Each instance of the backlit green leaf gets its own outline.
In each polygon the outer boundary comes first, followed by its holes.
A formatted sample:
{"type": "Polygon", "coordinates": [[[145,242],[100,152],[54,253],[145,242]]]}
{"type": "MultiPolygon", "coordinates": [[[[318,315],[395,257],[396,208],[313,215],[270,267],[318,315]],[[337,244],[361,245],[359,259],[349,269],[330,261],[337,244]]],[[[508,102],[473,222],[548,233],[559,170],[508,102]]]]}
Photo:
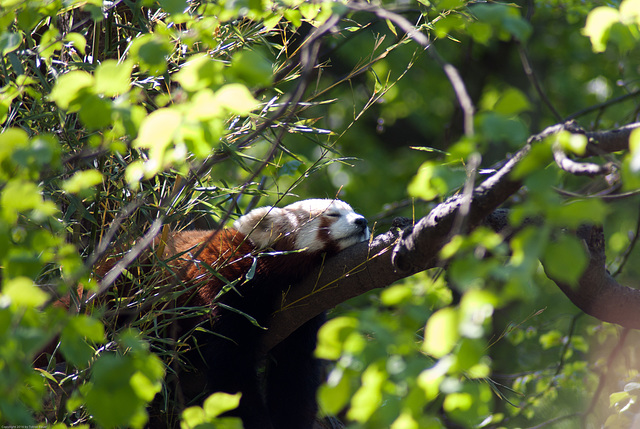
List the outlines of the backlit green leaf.
{"type": "Polygon", "coordinates": [[[408,191],[411,196],[423,199],[429,201],[439,197],[444,197],[453,190],[461,186],[464,182],[466,175],[463,169],[455,169],[437,162],[427,161],[421,165],[416,175],[412,180],[408,187],[408,191]]]}
{"type": "Polygon", "coordinates": [[[222,62],[214,60],[209,56],[205,54],[194,55],[184,64],[179,72],[174,75],[174,79],[181,84],[185,90],[194,92],[206,88],[216,88],[224,82],[222,71],[224,67],[222,62]]]}
{"type": "Polygon", "coordinates": [[[162,386],[159,381],[152,382],[146,375],[139,371],[133,374],[130,379],[130,384],[132,388],[136,394],[139,398],[146,402],[152,401],[156,394],[161,390],[162,386]]]}
{"type": "Polygon", "coordinates": [[[556,330],[552,330],[544,334],[539,337],[539,341],[541,345],[545,350],[562,345],[563,336],[560,331],[556,330]]]}
{"type": "Polygon", "coordinates": [[[516,115],[525,111],[531,110],[531,105],[526,95],[516,88],[510,87],[502,93],[494,107],[494,110],[498,113],[508,116],[516,115]]]}
{"type": "Polygon", "coordinates": [[[127,61],[120,63],[115,60],[106,60],[95,70],[95,87],[94,89],[96,93],[101,93],[108,97],[111,97],[128,92],[130,87],[130,80],[133,64],[131,61],[127,61]]]}
{"type": "Polygon", "coordinates": [[[217,392],[209,396],[204,402],[203,407],[206,417],[210,419],[217,417],[224,413],[235,409],[239,406],[241,394],[240,393],[234,394],[230,394],[221,392],[217,392]]]}
{"type": "Polygon", "coordinates": [[[35,285],[31,279],[24,277],[19,277],[11,279],[7,279],[2,291],[2,295],[10,299],[11,304],[21,307],[37,307],[45,303],[49,298],[48,294],[35,285]]]}
{"type": "Polygon", "coordinates": [[[602,52],[606,49],[606,45],[609,38],[609,32],[611,27],[621,19],[619,13],[616,9],[606,6],[602,6],[594,9],[589,13],[584,27],[582,33],[590,38],[592,45],[593,52],[602,52]]]}
{"type": "Polygon", "coordinates": [[[131,58],[139,63],[141,69],[155,75],[162,75],[167,69],[167,62],[166,58],[171,54],[172,46],[168,39],[157,33],[148,33],[134,40],[130,47],[131,58]]]}
{"type": "Polygon", "coordinates": [[[67,33],[64,38],[64,41],[70,43],[80,54],[84,55],[86,46],[86,40],[82,34],[73,32],[67,33]]]}
{"type": "Polygon", "coordinates": [[[37,185],[31,182],[14,179],[7,183],[0,196],[0,206],[4,219],[11,223],[13,223],[17,217],[17,213],[24,212],[37,208],[42,204],[43,199],[40,190],[37,185]]]}
{"type": "Polygon", "coordinates": [[[325,359],[338,359],[342,352],[344,343],[348,336],[355,332],[358,325],[357,319],[349,317],[337,317],[324,324],[319,331],[318,336],[318,345],[315,352],[317,357],[325,359]]]}
{"type": "Polygon", "coordinates": [[[78,193],[84,190],[92,187],[98,184],[102,183],[103,177],[102,173],[96,170],[86,170],[77,172],[69,179],[62,184],[62,188],[67,192],[72,193],[78,193]]]}
{"type": "Polygon", "coordinates": [[[252,95],[245,85],[239,84],[229,84],[220,88],[214,95],[214,102],[234,114],[245,115],[258,107],[258,102],[252,95]]]}
{"type": "Polygon", "coordinates": [[[458,309],[448,307],[438,310],[431,316],[427,322],[424,334],[425,338],[421,349],[426,353],[431,355],[436,358],[442,357],[449,353],[457,342],[459,338],[458,326],[459,320],[458,309]]]}
{"type": "Polygon", "coordinates": [[[361,386],[354,395],[351,401],[351,406],[347,413],[349,419],[362,423],[367,422],[379,406],[382,401],[382,391],[383,385],[388,376],[386,372],[380,365],[371,363],[363,373],[361,386]]]}
{"type": "Polygon", "coordinates": [[[59,77],[54,87],[49,96],[49,98],[57,104],[61,109],[69,109],[71,102],[77,97],[82,89],[92,87],[94,84],[94,80],[93,76],[86,72],[82,71],[73,71],[59,77]]]}
{"type": "Polygon", "coordinates": [[[175,110],[168,108],[163,108],[155,111],[148,115],[143,122],[140,128],[138,137],[134,143],[136,147],[155,149],[162,152],[171,143],[178,128],[182,120],[181,115],[175,110]]]}
{"type": "MultiPolygon", "coordinates": [[[[329,414],[336,414],[343,410],[348,403],[352,395],[352,391],[350,386],[351,377],[345,372],[343,371],[339,378],[338,382],[328,383],[323,384],[318,391],[318,400],[321,408],[329,414]]],[[[330,380],[337,378],[333,373],[330,380]]],[[[336,369],[335,371],[340,371],[336,369]]]]}

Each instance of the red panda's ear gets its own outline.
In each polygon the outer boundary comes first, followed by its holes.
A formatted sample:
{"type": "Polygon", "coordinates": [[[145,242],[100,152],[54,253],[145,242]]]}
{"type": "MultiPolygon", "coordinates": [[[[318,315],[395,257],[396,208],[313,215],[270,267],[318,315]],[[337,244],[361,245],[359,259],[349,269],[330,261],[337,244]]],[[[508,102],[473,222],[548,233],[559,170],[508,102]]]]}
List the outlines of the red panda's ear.
{"type": "Polygon", "coordinates": [[[234,228],[240,232],[248,236],[255,246],[259,248],[269,247],[272,244],[279,238],[280,232],[278,226],[283,215],[282,209],[268,206],[255,209],[244,215],[234,222],[234,228]]]}

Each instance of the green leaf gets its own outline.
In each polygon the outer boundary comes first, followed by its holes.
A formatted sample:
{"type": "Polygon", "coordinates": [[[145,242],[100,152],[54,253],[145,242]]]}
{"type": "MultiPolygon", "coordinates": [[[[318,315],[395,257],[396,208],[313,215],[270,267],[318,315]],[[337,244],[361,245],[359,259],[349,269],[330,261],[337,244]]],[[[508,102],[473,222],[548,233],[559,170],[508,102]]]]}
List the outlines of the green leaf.
{"type": "Polygon", "coordinates": [[[125,60],[122,64],[115,60],[106,60],[95,70],[95,83],[94,92],[101,93],[108,97],[111,97],[128,92],[131,84],[130,80],[133,67],[133,62],[125,60]]]}
{"type": "Polygon", "coordinates": [[[81,368],[87,367],[95,352],[93,348],[87,342],[87,340],[98,343],[104,342],[105,336],[104,327],[101,322],[89,316],[83,315],[77,315],[69,320],[68,324],[62,329],[60,350],[68,361],[81,368]]]}
{"type": "Polygon", "coordinates": [[[0,34],[0,51],[3,56],[18,49],[18,48],[22,42],[22,36],[20,33],[12,32],[5,31],[0,34]]]}
{"type": "Polygon", "coordinates": [[[186,91],[195,92],[205,88],[216,88],[224,83],[224,78],[222,72],[224,67],[222,62],[213,60],[211,57],[205,54],[192,55],[179,72],[174,75],[174,79],[181,84],[186,91]]]}
{"type": "Polygon", "coordinates": [[[12,223],[16,221],[18,212],[25,212],[37,208],[42,204],[43,200],[40,190],[37,185],[31,182],[14,179],[7,183],[0,196],[0,206],[4,218],[7,222],[12,223]]]}
{"type": "Polygon", "coordinates": [[[170,14],[174,15],[183,14],[188,7],[187,1],[183,0],[159,0],[160,5],[164,10],[170,14]]]}
{"type": "Polygon", "coordinates": [[[318,344],[315,353],[318,358],[333,360],[338,359],[342,353],[344,343],[351,334],[355,332],[359,324],[357,319],[350,317],[337,317],[330,320],[321,327],[318,333],[318,344]]]}
{"type": "Polygon", "coordinates": [[[444,411],[451,412],[455,410],[466,410],[470,409],[473,403],[474,399],[470,394],[466,393],[449,393],[445,398],[443,405],[444,411]]]}
{"type": "Polygon", "coordinates": [[[631,396],[629,392],[623,391],[619,392],[615,392],[610,395],[610,407],[613,407],[622,402],[625,401],[629,400],[631,396]]]}
{"type": "MultiPolygon", "coordinates": [[[[520,147],[527,139],[529,131],[523,120],[516,116],[508,116],[495,112],[483,112],[476,116],[477,129],[481,132],[484,139],[493,142],[498,142],[505,141],[511,144],[512,147],[520,147]]],[[[500,105],[501,110],[508,111],[508,106],[502,103],[497,103],[496,106],[500,105]]],[[[522,108],[522,106],[513,106],[517,108],[522,108]]]]}
{"type": "Polygon", "coordinates": [[[411,413],[405,411],[399,415],[397,419],[391,424],[390,429],[419,429],[420,427],[419,422],[415,420],[411,413]]]}
{"type": "Polygon", "coordinates": [[[225,112],[219,104],[212,90],[208,88],[203,88],[194,95],[192,102],[189,108],[187,116],[191,119],[203,121],[207,121],[216,118],[221,118],[225,116],[225,112]]]}
{"type": "Polygon", "coordinates": [[[619,10],[621,22],[628,25],[637,24],[635,25],[640,25],[640,3],[636,0],[623,0],[620,4],[619,10]]]}
{"type": "Polygon", "coordinates": [[[363,423],[367,422],[380,405],[382,401],[382,390],[384,382],[388,379],[388,375],[381,364],[371,364],[365,370],[362,375],[361,387],[355,393],[351,401],[351,405],[347,413],[348,418],[357,422],[363,423]]]}
{"type": "Polygon", "coordinates": [[[550,144],[546,140],[533,145],[532,146],[529,152],[525,157],[514,169],[511,174],[515,180],[522,179],[537,171],[544,169],[549,164],[553,158],[553,156],[550,144]]]}
{"type": "Polygon", "coordinates": [[[490,24],[482,22],[472,22],[467,26],[467,30],[469,34],[473,39],[476,42],[486,45],[490,40],[493,35],[493,28],[490,24]]]}
{"type": "Polygon", "coordinates": [[[588,263],[588,256],[584,247],[581,242],[575,236],[561,235],[557,241],[548,243],[543,256],[543,263],[545,270],[550,277],[575,286],[586,268],[588,263]]]}
{"type": "Polygon", "coordinates": [[[612,7],[602,6],[594,9],[589,13],[582,34],[589,37],[591,41],[593,51],[597,53],[605,51],[607,42],[609,38],[610,28],[616,23],[620,22],[620,16],[618,11],[612,7]]]}
{"type": "Polygon", "coordinates": [[[602,223],[609,212],[609,207],[602,200],[596,199],[586,199],[570,201],[562,205],[549,208],[547,211],[548,220],[556,225],[575,228],[579,227],[582,223],[602,223]]]}
{"type": "Polygon", "coordinates": [[[70,108],[71,103],[78,97],[81,90],[85,88],[91,88],[94,84],[94,80],[93,76],[86,72],[82,71],[73,71],[59,77],[53,89],[49,95],[49,98],[57,104],[61,108],[66,110],[70,108]]]}
{"type": "Polygon", "coordinates": [[[155,381],[151,381],[146,375],[139,371],[137,371],[131,376],[130,380],[130,384],[133,390],[137,396],[141,399],[146,402],[151,402],[157,393],[161,390],[162,386],[161,382],[155,381]]]}
{"type": "Polygon", "coordinates": [[[213,419],[228,411],[234,410],[239,406],[241,395],[240,393],[235,394],[231,394],[220,392],[211,394],[204,402],[203,407],[207,419],[213,419]]]}
{"type": "Polygon", "coordinates": [[[65,192],[77,194],[87,189],[102,183],[103,179],[103,174],[96,170],[78,171],[69,179],[62,184],[62,188],[65,192]]]}
{"type": "Polygon", "coordinates": [[[214,101],[219,105],[234,114],[242,115],[246,115],[258,107],[259,103],[253,96],[246,86],[239,84],[227,84],[220,88],[214,95],[214,101]]]}
{"type": "Polygon", "coordinates": [[[7,297],[10,299],[11,304],[21,307],[38,307],[44,304],[49,298],[48,294],[41,290],[31,279],[24,277],[19,277],[11,279],[6,279],[4,287],[2,289],[2,296],[7,297]]]}
{"type": "Polygon", "coordinates": [[[9,128],[0,133],[0,179],[7,180],[14,178],[16,174],[16,166],[13,157],[16,151],[22,149],[27,148],[29,143],[29,137],[25,130],[18,128],[9,128]]]}
{"type": "Polygon", "coordinates": [[[544,350],[548,350],[548,349],[562,345],[563,336],[561,332],[557,330],[553,330],[544,334],[539,337],[539,341],[544,350]]]}
{"type": "Polygon", "coordinates": [[[262,54],[254,50],[245,50],[234,55],[228,72],[241,82],[250,87],[269,87],[272,85],[273,75],[272,63],[262,54]]]}
{"type": "Polygon", "coordinates": [[[393,285],[384,289],[381,294],[380,297],[382,303],[387,306],[395,306],[400,305],[407,302],[410,302],[413,297],[413,293],[411,287],[405,284],[399,284],[397,285],[393,285]]]}
{"type": "Polygon", "coordinates": [[[464,338],[460,341],[460,345],[456,348],[455,355],[456,358],[455,363],[452,367],[451,370],[459,373],[466,372],[479,363],[484,355],[484,351],[486,346],[483,341],[466,338],[464,338]]]}
{"type": "Polygon", "coordinates": [[[133,41],[130,48],[131,58],[138,61],[141,69],[154,75],[161,75],[167,71],[167,57],[172,53],[172,45],[168,39],[157,33],[152,33],[141,36],[133,41]]]}
{"type": "Polygon", "coordinates": [[[460,30],[464,29],[467,23],[466,19],[459,14],[448,14],[434,24],[434,31],[437,37],[443,38],[454,31],[460,30]]]}
{"type": "Polygon", "coordinates": [[[168,108],[163,108],[155,111],[148,115],[141,125],[138,138],[135,143],[135,147],[148,148],[164,148],[170,144],[173,138],[175,132],[178,128],[182,120],[181,115],[176,110],[168,108]]]}
{"type": "Polygon", "coordinates": [[[507,116],[512,116],[517,115],[525,111],[531,110],[531,105],[526,95],[516,88],[511,87],[503,91],[493,109],[498,113],[507,116]]]}
{"type": "Polygon", "coordinates": [[[429,201],[439,197],[444,197],[453,190],[463,185],[466,175],[465,171],[459,168],[455,169],[437,162],[427,161],[421,165],[416,175],[412,180],[408,187],[408,191],[410,196],[429,201]]]}
{"type": "Polygon", "coordinates": [[[630,151],[629,156],[630,160],[629,165],[629,170],[633,173],[637,175],[640,171],[640,128],[635,128],[637,129],[632,130],[629,137],[629,149],[630,151]]]}
{"type": "Polygon", "coordinates": [[[206,420],[205,412],[202,407],[194,406],[186,408],[182,413],[180,424],[181,429],[188,429],[202,427],[208,428],[205,426],[206,420]]]}
{"type": "Polygon", "coordinates": [[[280,167],[277,172],[279,177],[288,176],[294,177],[301,173],[301,167],[303,167],[303,162],[296,160],[292,160],[287,162],[280,167]]]}
{"type": "Polygon", "coordinates": [[[495,29],[500,30],[502,34],[499,34],[501,40],[507,40],[512,36],[517,39],[524,42],[528,39],[532,31],[531,24],[522,18],[518,8],[512,5],[496,3],[490,3],[488,4],[476,4],[471,9],[472,13],[477,17],[479,21],[492,25],[495,29]]]}
{"type": "Polygon", "coordinates": [[[98,95],[92,94],[87,94],[82,99],[80,103],[79,116],[83,123],[90,129],[99,129],[108,126],[111,122],[111,103],[98,95]]]}
{"type": "Polygon", "coordinates": [[[85,55],[86,45],[86,40],[84,36],[80,33],[70,32],[65,35],[64,41],[70,43],[80,54],[85,55]]]}
{"type": "Polygon", "coordinates": [[[38,46],[38,50],[41,56],[48,59],[50,57],[57,51],[59,51],[62,47],[62,42],[58,39],[60,39],[60,35],[58,31],[55,27],[51,27],[46,31],[45,31],[41,38],[38,46]]]}
{"type": "Polygon", "coordinates": [[[299,27],[302,23],[302,19],[300,11],[296,9],[285,9],[283,14],[286,19],[295,27],[299,27]]]}
{"type": "Polygon", "coordinates": [[[92,366],[91,388],[86,395],[86,407],[100,426],[109,427],[123,426],[128,427],[142,427],[146,421],[145,402],[138,397],[131,385],[131,378],[136,372],[134,359],[128,356],[120,356],[113,354],[102,354],[92,366]]]}
{"type": "Polygon", "coordinates": [[[562,131],[555,136],[556,140],[560,145],[564,151],[576,154],[580,156],[584,155],[586,151],[588,140],[586,136],[582,134],[573,134],[567,131],[562,131]]]}
{"type": "Polygon", "coordinates": [[[465,0],[441,0],[436,2],[435,3],[436,9],[440,11],[449,11],[457,9],[464,6],[465,4],[465,0]]]}
{"type": "Polygon", "coordinates": [[[451,351],[459,339],[459,333],[458,329],[459,317],[457,309],[448,307],[438,310],[431,316],[427,322],[424,335],[425,337],[422,347],[422,351],[436,358],[441,358],[451,351]]]}
{"type": "MultiPolygon", "coordinates": [[[[346,372],[342,372],[338,382],[326,383],[321,386],[318,392],[318,401],[322,410],[329,414],[337,414],[345,408],[352,396],[351,382],[351,378],[346,372]]],[[[336,378],[332,375],[332,379],[336,378]]]]}
{"type": "Polygon", "coordinates": [[[440,392],[440,386],[446,374],[449,370],[454,362],[454,357],[448,356],[438,361],[432,368],[430,368],[422,371],[417,378],[417,384],[425,393],[427,400],[430,401],[436,398],[440,392]]]}

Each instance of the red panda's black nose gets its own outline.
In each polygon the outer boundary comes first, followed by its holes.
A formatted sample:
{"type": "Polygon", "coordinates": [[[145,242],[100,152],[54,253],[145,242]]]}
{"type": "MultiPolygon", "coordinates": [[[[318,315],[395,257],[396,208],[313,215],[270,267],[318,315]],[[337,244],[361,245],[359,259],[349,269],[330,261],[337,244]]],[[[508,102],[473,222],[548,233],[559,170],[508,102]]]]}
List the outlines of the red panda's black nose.
{"type": "Polygon", "coordinates": [[[367,226],[367,222],[366,218],[362,217],[359,217],[355,219],[355,224],[363,229],[365,229],[367,226]]]}

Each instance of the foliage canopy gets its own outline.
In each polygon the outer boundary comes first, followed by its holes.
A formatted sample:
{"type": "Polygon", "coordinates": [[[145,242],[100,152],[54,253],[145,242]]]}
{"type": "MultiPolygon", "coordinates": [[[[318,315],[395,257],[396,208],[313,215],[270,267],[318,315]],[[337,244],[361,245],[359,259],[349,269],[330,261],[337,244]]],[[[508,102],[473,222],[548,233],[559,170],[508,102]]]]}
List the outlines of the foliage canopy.
{"type": "MultiPolygon", "coordinates": [[[[638,117],[640,2],[545,1],[505,3],[456,0],[370,3],[364,2],[124,0],[120,2],[61,0],[0,0],[0,123],[0,421],[15,424],[96,425],[102,427],[143,427],[151,418],[193,427],[238,428],[241,423],[223,414],[237,406],[238,396],[219,394],[185,405],[173,387],[187,341],[157,335],[179,311],[165,307],[172,293],[153,294],[154,276],[145,277],[135,303],[111,295],[116,272],[97,279],[93,270],[99,259],[131,242],[139,253],[157,235],[172,229],[222,227],[257,203],[280,204],[298,198],[339,196],[367,215],[376,232],[388,230],[397,215],[419,220],[447,197],[464,194],[497,169],[536,132],[574,118],[580,126],[538,140],[512,174],[523,186],[508,202],[511,235],[485,226],[467,230],[463,216],[439,251],[435,267],[339,305],[320,332],[317,356],[333,362],[318,396],[322,411],[354,428],[523,427],[627,427],[638,416],[637,332],[583,315],[549,278],[575,286],[591,260],[581,237],[566,233],[586,224],[604,225],[608,269],[620,283],[636,287],[639,276],[637,241],[640,234],[637,190],[640,186],[640,132],[632,131],[627,150],[594,157],[593,163],[607,174],[575,175],[556,167],[558,149],[572,159],[590,155],[586,132],[632,123],[638,117]],[[33,365],[43,347],[56,337],[56,353],[33,365]],[[123,328],[117,319],[133,307],[137,313],[123,328]],[[104,296],[116,303],[109,311],[99,305],[104,296]],[[71,303],[68,311],[55,302],[66,295],[71,303]]],[[[136,269],[135,252],[117,274],[127,276],[136,269]]]]}

